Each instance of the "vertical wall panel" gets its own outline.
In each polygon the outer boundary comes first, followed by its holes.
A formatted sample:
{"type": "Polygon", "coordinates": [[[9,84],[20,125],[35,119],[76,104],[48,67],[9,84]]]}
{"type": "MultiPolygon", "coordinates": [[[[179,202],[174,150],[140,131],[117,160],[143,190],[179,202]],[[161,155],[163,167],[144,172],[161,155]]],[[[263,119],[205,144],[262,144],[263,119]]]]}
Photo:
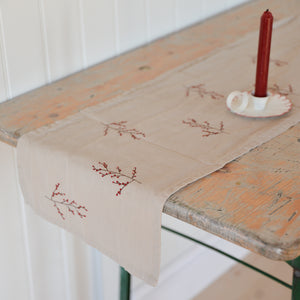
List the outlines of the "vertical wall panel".
{"type": "Polygon", "coordinates": [[[147,28],[146,9],[144,0],[126,0],[128,1],[121,0],[116,1],[117,5],[117,16],[116,14],[117,21],[119,41],[119,47],[120,52],[123,52],[141,45],[147,41],[147,28]]]}
{"type": "Polygon", "coordinates": [[[11,97],[11,92],[9,78],[8,73],[7,58],[5,41],[4,34],[3,21],[1,7],[0,8],[0,103],[11,97]]]}
{"type": "Polygon", "coordinates": [[[44,2],[44,9],[46,32],[46,37],[48,48],[50,67],[51,79],[54,80],[60,78],[83,68],[83,47],[81,39],[80,14],[78,1],[70,0],[39,0],[44,2]]]}
{"type": "Polygon", "coordinates": [[[104,286],[103,279],[106,275],[107,274],[103,274],[103,265],[102,261],[103,256],[99,251],[92,247],[88,247],[89,253],[89,257],[90,277],[91,289],[93,292],[93,299],[98,300],[105,300],[109,298],[104,298],[104,286]]]}
{"type": "Polygon", "coordinates": [[[1,51],[2,53],[1,44],[0,47],[0,103],[4,101],[8,98],[7,87],[5,80],[5,69],[3,65],[3,60],[1,58],[1,51]]]}
{"type": "MultiPolygon", "coordinates": [[[[30,260],[32,273],[33,291],[33,300],[37,300],[41,299],[45,300],[60,299],[71,300],[67,298],[68,292],[66,289],[70,286],[66,280],[64,265],[64,260],[62,242],[59,228],[49,223],[38,216],[25,204],[25,214],[26,218],[24,226],[27,232],[29,251],[28,255],[30,260]]],[[[23,197],[20,201],[24,201],[23,197]]]]}
{"type": "Polygon", "coordinates": [[[176,22],[179,29],[180,28],[185,27],[195,23],[198,22],[203,19],[204,14],[203,1],[205,0],[177,0],[176,14],[177,18],[176,22]]]}
{"type": "Polygon", "coordinates": [[[94,256],[92,250],[96,251],[74,235],[65,231],[62,231],[64,254],[63,252],[65,266],[64,267],[68,284],[68,298],[63,300],[80,300],[84,299],[93,300],[103,300],[102,293],[103,289],[101,280],[94,282],[102,277],[98,276],[101,271],[101,261],[94,256]]]}
{"type": "Polygon", "coordinates": [[[4,143],[0,143],[0,209],[1,213],[0,224],[0,236],[1,240],[0,253],[0,299],[15,299],[30,300],[30,287],[28,279],[28,275],[26,261],[26,252],[24,246],[24,241],[22,233],[22,225],[20,208],[18,204],[18,195],[16,187],[17,180],[15,170],[13,148],[4,143]]]}
{"type": "Polygon", "coordinates": [[[102,257],[103,287],[104,287],[103,294],[103,299],[105,300],[109,299],[110,300],[118,300],[119,298],[119,267],[117,263],[112,260],[108,257],[103,255],[102,257]]]}
{"type": "Polygon", "coordinates": [[[9,71],[9,80],[11,84],[12,96],[17,95],[41,85],[46,82],[41,35],[38,4],[37,0],[18,1],[2,0],[1,5],[3,24],[4,41],[5,43],[7,58],[7,64],[9,71]]]}
{"type": "Polygon", "coordinates": [[[175,30],[175,16],[174,12],[175,0],[163,0],[165,1],[157,0],[146,0],[147,6],[147,12],[149,20],[149,26],[150,40],[152,40],[162,36],[171,32],[175,30]]]}
{"type": "Polygon", "coordinates": [[[115,41],[116,43],[115,30],[115,12],[114,1],[88,0],[79,0],[82,1],[82,23],[84,35],[84,41],[86,48],[87,64],[92,65],[115,55],[116,53],[116,48],[115,41]]]}
{"type": "MultiPolygon", "coordinates": [[[[8,98],[7,87],[5,80],[5,69],[3,65],[3,60],[1,58],[1,54],[2,50],[1,48],[1,44],[0,44],[0,103],[4,101],[8,98]]],[[[0,43],[1,43],[1,41],[0,39],[0,43]]]]}
{"type": "Polygon", "coordinates": [[[0,143],[0,199],[0,209],[1,213],[0,224],[0,236],[1,240],[0,253],[0,299],[17,299],[30,300],[30,292],[26,262],[26,252],[24,248],[24,240],[22,234],[21,214],[19,205],[18,204],[18,195],[16,187],[17,178],[16,177],[14,161],[13,148],[4,143],[0,143]]]}

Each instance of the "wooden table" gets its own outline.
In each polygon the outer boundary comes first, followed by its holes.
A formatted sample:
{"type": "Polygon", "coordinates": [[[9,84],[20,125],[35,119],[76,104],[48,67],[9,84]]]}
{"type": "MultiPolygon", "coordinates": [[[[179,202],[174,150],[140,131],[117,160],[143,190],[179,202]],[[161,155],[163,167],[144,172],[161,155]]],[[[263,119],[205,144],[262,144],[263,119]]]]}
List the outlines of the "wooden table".
{"type": "MultiPolygon", "coordinates": [[[[165,213],[212,233],[271,259],[285,261],[294,259],[300,255],[300,123],[289,130],[238,159],[233,161],[220,170],[185,187],[169,197],[164,206],[165,213]]],[[[300,3],[295,0],[284,1],[276,0],[253,1],[248,4],[130,52],[15,98],[0,105],[0,140],[16,147],[19,137],[32,130],[47,125],[73,114],[86,107],[108,100],[165,72],[186,62],[208,54],[214,50],[237,40],[247,33],[258,29],[258,17],[267,6],[276,17],[275,21],[289,17],[300,11],[300,3]]],[[[300,262],[295,266],[300,270],[300,262]]]]}

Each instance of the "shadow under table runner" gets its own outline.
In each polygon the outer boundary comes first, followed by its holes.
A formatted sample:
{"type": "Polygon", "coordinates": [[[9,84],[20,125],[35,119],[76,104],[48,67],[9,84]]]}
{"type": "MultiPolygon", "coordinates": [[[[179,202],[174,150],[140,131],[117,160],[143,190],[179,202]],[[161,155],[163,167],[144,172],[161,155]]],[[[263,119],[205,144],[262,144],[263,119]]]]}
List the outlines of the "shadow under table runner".
{"type": "Polygon", "coordinates": [[[160,234],[162,208],[167,198],[182,187],[222,167],[230,161],[283,132],[300,120],[299,76],[300,64],[300,19],[295,17],[275,28],[273,32],[272,49],[269,76],[269,90],[287,95],[293,102],[293,109],[283,117],[260,119],[244,118],[233,114],[226,109],[225,103],[227,95],[234,90],[252,90],[255,74],[258,33],[250,33],[241,40],[206,57],[190,62],[114,99],[83,110],[65,119],[22,136],[18,143],[17,152],[20,183],[25,200],[43,218],[79,236],[88,243],[113,259],[134,275],[153,285],[157,284],[160,264],[160,234]]]}

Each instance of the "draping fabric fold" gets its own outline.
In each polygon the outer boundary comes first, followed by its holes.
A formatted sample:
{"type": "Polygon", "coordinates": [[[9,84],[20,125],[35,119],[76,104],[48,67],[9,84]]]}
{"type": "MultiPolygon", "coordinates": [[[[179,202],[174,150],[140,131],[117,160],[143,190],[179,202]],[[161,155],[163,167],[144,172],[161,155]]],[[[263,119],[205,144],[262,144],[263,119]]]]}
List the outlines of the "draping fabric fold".
{"type": "Polygon", "coordinates": [[[273,34],[269,84],[271,91],[287,95],[293,101],[293,110],[286,115],[278,118],[258,119],[248,119],[230,113],[225,106],[226,96],[233,90],[253,90],[257,41],[257,33],[251,33],[236,43],[222,49],[218,52],[175,69],[143,85],[116,98],[89,108],[49,126],[40,128],[21,137],[18,144],[17,153],[20,184],[25,199],[39,215],[51,222],[79,236],[88,243],[113,259],[133,274],[153,285],[157,284],[160,261],[160,232],[162,208],[166,199],[180,188],[222,167],[227,163],[288,129],[300,120],[299,78],[300,56],[299,17],[278,27],[273,34]]]}

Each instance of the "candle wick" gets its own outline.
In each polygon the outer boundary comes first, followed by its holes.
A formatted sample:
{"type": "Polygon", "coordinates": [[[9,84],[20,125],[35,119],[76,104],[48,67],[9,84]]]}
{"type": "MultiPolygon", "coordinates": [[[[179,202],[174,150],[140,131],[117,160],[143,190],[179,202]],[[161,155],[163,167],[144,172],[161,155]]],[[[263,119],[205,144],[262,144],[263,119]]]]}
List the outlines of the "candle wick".
{"type": "Polygon", "coordinates": [[[269,12],[269,9],[268,9],[264,12],[269,12]]]}

